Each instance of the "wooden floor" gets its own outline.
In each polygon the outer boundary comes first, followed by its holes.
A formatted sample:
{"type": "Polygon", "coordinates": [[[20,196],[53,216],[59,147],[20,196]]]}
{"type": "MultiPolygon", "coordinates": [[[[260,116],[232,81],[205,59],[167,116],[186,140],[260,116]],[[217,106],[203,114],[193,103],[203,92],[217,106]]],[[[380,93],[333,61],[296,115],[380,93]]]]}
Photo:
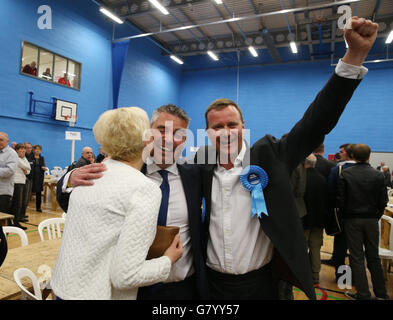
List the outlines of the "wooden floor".
{"type": "MultiPolygon", "coordinates": [[[[59,208],[55,211],[51,210],[50,198],[42,202],[42,208],[43,212],[41,213],[35,211],[35,200],[33,199],[30,203],[27,212],[29,222],[21,224],[27,227],[26,233],[30,244],[41,241],[38,232],[38,224],[42,221],[49,218],[60,217],[63,212],[61,208],[59,208]]],[[[334,268],[333,267],[322,264],[322,269],[320,275],[320,281],[319,288],[316,289],[317,300],[349,300],[344,294],[345,290],[341,290],[335,282],[334,268]]],[[[333,238],[324,234],[324,243],[321,252],[321,259],[330,259],[333,248],[333,238]]],[[[9,235],[7,239],[9,249],[20,246],[20,241],[17,235],[9,235]]],[[[393,273],[390,273],[386,284],[388,293],[391,299],[393,299],[393,273]]],[[[295,287],[293,290],[295,300],[308,300],[304,293],[295,287]]],[[[370,290],[372,288],[371,279],[368,272],[370,290]]],[[[351,293],[356,291],[352,288],[351,293]]]]}

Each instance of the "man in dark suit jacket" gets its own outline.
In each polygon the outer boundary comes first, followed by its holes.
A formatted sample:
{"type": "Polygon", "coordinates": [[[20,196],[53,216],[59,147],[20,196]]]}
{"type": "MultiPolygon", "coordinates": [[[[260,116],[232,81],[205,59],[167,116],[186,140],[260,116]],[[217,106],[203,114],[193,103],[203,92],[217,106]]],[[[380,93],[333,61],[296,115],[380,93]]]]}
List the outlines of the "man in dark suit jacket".
{"type": "Polygon", "coordinates": [[[365,256],[367,261],[367,266],[371,274],[373,288],[376,298],[389,300],[388,299],[383,272],[379,255],[379,232],[378,221],[383,214],[388,200],[383,174],[371,167],[368,163],[371,151],[368,145],[362,144],[356,144],[353,149],[354,159],[357,161],[355,165],[343,171],[338,184],[337,200],[339,207],[343,213],[344,228],[350,253],[350,264],[357,293],[356,294],[347,292],[346,295],[351,298],[357,300],[370,299],[371,295],[369,288],[365,265],[365,256]]]}
{"type": "MultiPolygon", "coordinates": [[[[179,300],[208,299],[208,293],[205,263],[202,250],[202,214],[201,210],[202,198],[200,172],[198,166],[185,164],[176,164],[176,160],[184,146],[186,137],[185,132],[189,123],[189,118],[183,110],[173,105],[167,105],[156,109],[151,120],[152,136],[152,153],[146,160],[141,172],[160,186],[166,180],[169,186],[169,196],[167,200],[167,209],[166,225],[180,226],[180,236],[184,252],[182,258],[173,265],[168,279],[165,283],[161,283],[138,289],[138,300],[179,300]],[[166,122],[172,123],[171,127],[166,127],[166,122]]],[[[66,211],[69,198],[68,194],[63,192],[64,177],[58,182],[57,195],[60,206],[66,211]]],[[[77,177],[80,172],[88,172],[101,165],[95,164],[75,170],[72,174],[70,179],[77,177]]],[[[76,184],[70,183],[74,186],[85,183],[80,181],[76,184]]]]}
{"type": "Polygon", "coordinates": [[[218,99],[210,105],[205,114],[206,128],[213,146],[199,149],[194,160],[200,165],[202,171],[204,195],[206,200],[205,223],[205,246],[207,254],[208,277],[210,290],[213,299],[278,299],[277,284],[272,274],[275,274],[281,279],[289,281],[304,291],[309,298],[315,299],[315,294],[302,226],[296,208],[290,182],[290,175],[299,163],[323,142],[324,138],[334,127],[365,72],[361,66],[376,38],[378,26],[364,19],[352,18],[352,29],[345,29],[345,35],[349,48],[346,54],[337,67],[335,72],[301,119],[285,138],[279,140],[268,134],[249,148],[243,139],[244,122],[241,111],[235,102],[225,99],[218,99]],[[251,207],[251,196],[233,176],[250,164],[258,166],[266,171],[269,181],[263,192],[268,213],[261,215],[259,222],[250,217],[251,207]]]}
{"type": "Polygon", "coordinates": [[[321,144],[318,148],[313,151],[313,154],[316,156],[317,160],[316,164],[315,169],[325,177],[327,183],[331,168],[335,167],[336,163],[327,159],[323,158],[324,152],[324,144],[321,144]]]}
{"type": "Polygon", "coordinates": [[[83,166],[91,164],[94,155],[93,154],[92,148],[86,146],[82,149],[82,153],[81,157],[77,162],[74,167],[75,168],[83,167],[83,166]]]}

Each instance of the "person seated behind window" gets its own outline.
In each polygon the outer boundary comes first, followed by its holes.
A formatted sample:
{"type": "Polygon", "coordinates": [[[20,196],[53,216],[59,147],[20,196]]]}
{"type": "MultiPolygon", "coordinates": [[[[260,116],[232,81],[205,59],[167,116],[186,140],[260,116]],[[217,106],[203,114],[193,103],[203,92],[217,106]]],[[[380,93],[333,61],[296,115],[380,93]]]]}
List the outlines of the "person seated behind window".
{"type": "Polygon", "coordinates": [[[42,75],[42,77],[48,80],[52,78],[52,76],[50,72],[50,68],[46,68],[46,70],[42,75]]]}
{"type": "Polygon", "coordinates": [[[34,61],[32,62],[30,63],[32,64],[29,64],[25,65],[22,71],[24,73],[30,74],[31,75],[36,76],[37,74],[36,62],[34,61]]]}
{"type": "Polygon", "coordinates": [[[95,139],[106,151],[111,158],[105,161],[106,170],[102,178],[95,180],[93,185],[76,187],[72,192],[67,213],[67,219],[60,249],[51,279],[51,287],[56,296],[62,299],[136,299],[139,287],[165,281],[171,272],[171,265],[181,257],[183,251],[178,234],[162,257],[146,260],[147,254],[155,236],[158,216],[161,200],[160,187],[139,171],[143,165],[142,154],[145,144],[143,140],[144,132],[149,129],[148,117],[145,111],[136,107],[110,110],[101,115],[93,128],[95,139]]]}
{"type": "MultiPolygon", "coordinates": [[[[64,72],[63,77],[59,78],[58,83],[65,85],[66,83],[65,78],[66,80],[66,72],[65,74],[64,72]]],[[[70,83],[70,82],[67,78],[67,86],[71,86],[70,83]]]]}

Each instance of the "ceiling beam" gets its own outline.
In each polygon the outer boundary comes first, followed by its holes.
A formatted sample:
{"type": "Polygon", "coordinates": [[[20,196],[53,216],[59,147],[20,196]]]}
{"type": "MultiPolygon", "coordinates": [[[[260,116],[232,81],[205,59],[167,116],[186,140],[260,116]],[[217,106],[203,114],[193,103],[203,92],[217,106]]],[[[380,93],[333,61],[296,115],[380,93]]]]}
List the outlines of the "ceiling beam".
{"type": "Polygon", "coordinates": [[[217,21],[204,23],[196,25],[186,26],[163,31],[155,33],[151,33],[141,34],[114,40],[115,42],[120,41],[142,37],[147,37],[153,35],[159,34],[160,33],[164,33],[176,31],[183,31],[189,29],[191,29],[219,24],[226,24],[236,22],[249,20],[253,19],[257,19],[263,17],[279,15],[290,13],[301,12],[308,10],[315,10],[329,8],[335,5],[340,5],[354,3],[366,0],[344,0],[342,1],[338,1],[333,4],[332,3],[326,4],[315,5],[307,7],[298,8],[269,12],[257,14],[249,16],[233,17],[235,18],[221,20],[217,21]]]}
{"type": "MultiPolygon", "coordinates": [[[[132,0],[129,5],[130,9],[130,13],[125,14],[121,14],[124,5],[116,6],[112,6],[111,9],[115,10],[122,18],[126,18],[144,15],[149,13],[160,12],[146,0],[132,0]]],[[[201,4],[211,2],[211,0],[178,0],[176,1],[170,0],[168,5],[163,4],[167,10],[179,9],[191,6],[195,4],[201,4]]]]}
{"type": "MultiPolygon", "coordinates": [[[[260,19],[260,33],[269,53],[275,62],[275,63],[279,63],[282,62],[281,58],[270,33],[268,29],[265,26],[261,17],[260,19]]],[[[255,6],[253,2],[253,0],[249,0],[255,14],[261,13],[260,12],[255,6]]]]}

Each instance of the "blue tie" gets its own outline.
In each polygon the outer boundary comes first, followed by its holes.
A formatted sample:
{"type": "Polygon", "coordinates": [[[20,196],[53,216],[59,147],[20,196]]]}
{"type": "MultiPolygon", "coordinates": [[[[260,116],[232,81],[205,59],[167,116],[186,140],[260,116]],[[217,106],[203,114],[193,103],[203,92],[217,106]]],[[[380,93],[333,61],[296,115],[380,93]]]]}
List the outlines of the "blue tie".
{"type": "Polygon", "coordinates": [[[165,170],[161,170],[157,172],[162,176],[163,180],[162,185],[161,183],[160,187],[162,194],[162,198],[158,219],[158,225],[165,226],[166,226],[168,208],[169,196],[170,189],[168,181],[168,172],[165,170]]]}

